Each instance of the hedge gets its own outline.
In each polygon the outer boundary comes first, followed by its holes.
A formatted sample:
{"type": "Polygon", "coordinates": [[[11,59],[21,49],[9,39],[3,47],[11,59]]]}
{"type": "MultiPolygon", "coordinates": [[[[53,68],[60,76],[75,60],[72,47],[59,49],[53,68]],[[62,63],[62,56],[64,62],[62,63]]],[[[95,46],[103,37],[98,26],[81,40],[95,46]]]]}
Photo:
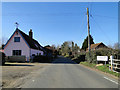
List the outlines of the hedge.
{"type": "MultiPolygon", "coordinates": [[[[120,50],[116,50],[108,48],[102,48],[92,51],[88,52],[82,51],[78,54],[76,56],[78,57],[73,56],[75,57],[71,57],[71,59],[78,63],[80,63],[82,61],[86,61],[90,63],[96,63],[97,61],[97,56],[108,56],[108,57],[112,55],[114,56],[114,59],[120,59],[120,50]]],[[[108,62],[107,61],[107,63],[108,63],[108,62]]]]}
{"type": "Polygon", "coordinates": [[[49,56],[50,57],[46,56],[34,56],[33,61],[34,62],[47,63],[51,63],[53,59],[52,55],[51,57],[49,56]]]}
{"type": "Polygon", "coordinates": [[[98,49],[94,51],[86,52],[86,58],[85,56],[86,60],[87,61],[91,63],[96,63],[97,57],[98,56],[109,56],[113,55],[114,57],[114,59],[120,59],[120,50],[115,50],[111,49],[107,48],[109,49],[105,48],[100,48],[102,49],[98,49]]]}

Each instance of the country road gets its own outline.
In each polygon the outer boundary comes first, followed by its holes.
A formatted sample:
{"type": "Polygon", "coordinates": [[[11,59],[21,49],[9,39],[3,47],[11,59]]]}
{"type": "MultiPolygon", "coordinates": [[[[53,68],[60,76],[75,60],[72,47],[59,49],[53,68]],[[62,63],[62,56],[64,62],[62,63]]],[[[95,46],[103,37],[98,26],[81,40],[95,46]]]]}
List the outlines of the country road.
{"type": "Polygon", "coordinates": [[[104,75],[101,73],[93,71],[82,66],[74,63],[74,62],[69,59],[63,57],[59,57],[59,58],[55,60],[52,64],[47,67],[46,68],[46,69],[42,71],[40,70],[34,71],[32,75],[29,75],[29,79],[26,79],[25,82],[20,85],[19,84],[19,88],[118,88],[118,85],[117,80],[114,79],[105,75],[104,75]]]}

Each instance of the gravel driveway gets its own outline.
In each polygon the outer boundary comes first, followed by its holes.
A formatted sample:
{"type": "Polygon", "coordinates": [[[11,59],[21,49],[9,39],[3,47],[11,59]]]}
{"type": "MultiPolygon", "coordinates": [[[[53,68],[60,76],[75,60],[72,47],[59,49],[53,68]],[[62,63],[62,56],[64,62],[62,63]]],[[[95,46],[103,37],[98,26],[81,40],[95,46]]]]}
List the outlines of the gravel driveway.
{"type": "Polygon", "coordinates": [[[17,82],[19,80],[24,78],[25,77],[26,77],[33,72],[39,69],[40,70],[42,70],[44,67],[45,65],[45,67],[49,65],[50,64],[46,64],[34,63],[6,63],[6,65],[4,66],[2,66],[2,87],[5,88],[11,88],[12,87],[13,89],[14,85],[17,85],[16,81],[17,82]]]}

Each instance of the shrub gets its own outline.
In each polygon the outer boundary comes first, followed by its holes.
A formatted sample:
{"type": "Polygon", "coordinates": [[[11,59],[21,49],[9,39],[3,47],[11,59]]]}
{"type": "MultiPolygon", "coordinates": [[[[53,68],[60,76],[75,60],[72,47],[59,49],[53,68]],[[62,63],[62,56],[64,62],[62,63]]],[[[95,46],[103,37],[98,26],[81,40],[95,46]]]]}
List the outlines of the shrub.
{"type": "Polygon", "coordinates": [[[77,63],[79,64],[81,61],[85,61],[85,59],[86,53],[82,51],[83,52],[78,53],[75,55],[74,55],[71,57],[72,59],[73,60],[77,63]]]}
{"type": "Polygon", "coordinates": [[[109,56],[113,55],[115,59],[116,59],[120,58],[120,54],[119,53],[120,51],[119,50],[115,50],[107,48],[100,48],[102,49],[98,49],[94,51],[86,52],[86,58],[85,56],[87,62],[88,61],[90,63],[96,63],[97,59],[97,56],[109,56]]]}
{"type": "Polygon", "coordinates": [[[67,54],[63,57],[69,57],[69,55],[67,54]]]}
{"type": "Polygon", "coordinates": [[[78,57],[73,59],[75,62],[79,64],[80,62],[85,61],[85,55],[79,55],[78,57]]]}
{"type": "Polygon", "coordinates": [[[38,55],[40,56],[36,56],[33,58],[33,62],[34,62],[47,63],[51,63],[53,59],[52,55],[51,57],[49,56],[44,56],[38,55]]]}
{"type": "Polygon", "coordinates": [[[86,61],[88,61],[90,63],[96,63],[96,53],[93,51],[89,52],[87,52],[85,57],[86,61]]]}

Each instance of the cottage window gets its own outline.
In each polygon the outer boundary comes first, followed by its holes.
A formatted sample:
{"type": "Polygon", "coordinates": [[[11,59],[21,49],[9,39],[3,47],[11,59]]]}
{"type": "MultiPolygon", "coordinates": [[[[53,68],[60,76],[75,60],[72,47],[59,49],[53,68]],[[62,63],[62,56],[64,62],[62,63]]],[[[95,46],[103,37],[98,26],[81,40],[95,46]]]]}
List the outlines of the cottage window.
{"type": "Polygon", "coordinates": [[[21,55],[21,50],[13,50],[13,56],[17,56],[21,55]]]}
{"type": "Polygon", "coordinates": [[[20,42],[20,37],[14,37],[14,42],[20,42]]]}

